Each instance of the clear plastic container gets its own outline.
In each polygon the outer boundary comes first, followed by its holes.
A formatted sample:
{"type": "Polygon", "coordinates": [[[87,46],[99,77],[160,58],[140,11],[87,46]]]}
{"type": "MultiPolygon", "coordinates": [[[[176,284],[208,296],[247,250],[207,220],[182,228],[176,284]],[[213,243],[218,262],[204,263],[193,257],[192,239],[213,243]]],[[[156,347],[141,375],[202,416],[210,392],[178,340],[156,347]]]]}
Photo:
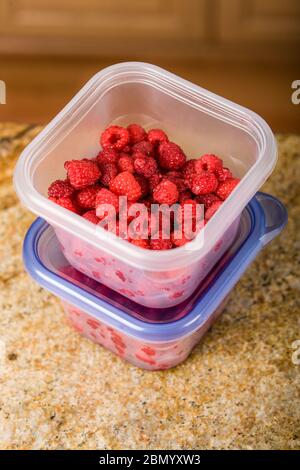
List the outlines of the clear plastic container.
{"type": "Polygon", "coordinates": [[[76,270],[67,261],[60,249],[59,244],[52,228],[40,218],[30,228],[24,241],[23,256],[25,266],[30,275],[41,285],[61,298],[68,318],[76,330],[137,366],[150,370],[165,369],[172,367],[183,361],[220,314],[232,289],[250,263],[264,246],[280,233],[287,221],[287,214],[283,205],[276,199],[263,193],[258,193],[243,211],[236,240],[214,269],[202,288],[191,299],[177,307],[166,309],[151,309],[138,305],[76,270]]]}
{"type": "Polygon", "coordinates": [[[68,260],[74,267],[138,303],[149,307],[166,308],[177,304],[189,297],[232,243],[238,229],[240,213],[267,178],[275,165],[277,153],[273,134],[264,120],[252,112],[155,66],[143,63],[131,62],[114,65],[103,70],[94,76],[40,134],[36,137],[22,153],[15,170],[15,185],[19,197],[28,208],[48,221],[54,228],[68,260]],[[182,147],[191,159],[206,153],[220,154],[226,164],[241,181],[230,196],[196,239],[180,248],[158,252],[141,249],[94,225],[48,200],[46,195],[49,184],[55,179],[64,177],[64,161],[94,156],[99,152],[99,134],[110,124],[126,125],[132,122],[138,122],[146,128],[161,127],[182,147]]]}

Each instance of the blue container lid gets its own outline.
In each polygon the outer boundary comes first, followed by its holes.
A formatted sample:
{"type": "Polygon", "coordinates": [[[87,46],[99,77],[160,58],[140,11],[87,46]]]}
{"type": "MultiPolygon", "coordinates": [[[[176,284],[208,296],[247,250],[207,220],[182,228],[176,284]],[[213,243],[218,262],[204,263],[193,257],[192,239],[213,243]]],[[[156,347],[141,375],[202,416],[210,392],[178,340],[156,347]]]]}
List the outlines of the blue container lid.
{"type": "Polygon", "coordinates": [[[143,341],[171,341],[190,334],[195,330],[204,325],[233,287],[251,262],[265,245],[280,233],[287,221],[287,213],[285,208],[279,200],[264,193],[257,193],[242,213],[241,222],[236,240],[207,278],[188,300],[177,306],[166,309],[151,309],[137,304],[79,272],[69,265],[62,252],[53,230],[43,219],[39,218],[31,225],[24,240],[23,251],[23,259],[27,271],[39,284],[69,303],[86,312],[98,320],[122,331],[143,341]]]}

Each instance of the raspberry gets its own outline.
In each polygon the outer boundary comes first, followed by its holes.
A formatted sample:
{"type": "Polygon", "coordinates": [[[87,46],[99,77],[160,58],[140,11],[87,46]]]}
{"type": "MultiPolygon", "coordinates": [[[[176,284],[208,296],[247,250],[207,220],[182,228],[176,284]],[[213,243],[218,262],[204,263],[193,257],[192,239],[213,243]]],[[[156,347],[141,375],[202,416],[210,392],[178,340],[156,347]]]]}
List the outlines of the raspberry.
{"type": "Polygon", "coordinates": [[[207,172],[199,174],[195,174],[192,178],[191,185],[191,189],[194,194],[199,195],[205,194],[213,192],[217,189],[218,185],[218,182],[216,177],[213,173],[207,172]]]}
{"type": "Polygon", "coordinates": [[[144,129],[138,124],[133,123],[126,127],[129,133],[131,146],[146,139],[147,135],[144,129]]]}
{"type": "Polygon", "coordinates": [[[141,197],[143,198],[147,196],[149,192],[149,185],[148,181],[144,176],[140,175],[135,175],[135,178],[138,183],[139,183],[141,190],[141,197]]]}
{"type": "Polygon", "coordinates": [[[151,144],[156,145],[162,142],[168,142],[168,138],[165,132],[160,129],[151,129],[148,133],[147,138],[148,136],[148,140],[151,144]]]}
{"type": "Polygon", "coordinates": [[[153,191],[161,181],[162,179],[162,175],[158,172],[152,176],[150,177],[148,181],[149,181],[149,185],[150,191],[153,191]]]}
{"type": "Polygon", "coordinates": [[[223,166],[223,162],[220,158],[213,154],[205,154],[195,161],[195,171],[200,173],[203,171],[207,171],[212,172],[219,171],[223,166]]]}
{"type": "Polygon", "coordinates": [[[103,164],[112,163],[116,163],[119,157],[118,152],[115,150],[109,148],[99,152],[96,158],[99,165],[100,165],[100,169],[101,168],[103,164]]]}
{"type": "Polygon", "coordinates": [[[216,172],[214,172],[217,177],[219,182],[222,182],[233,178],[233,176],[231,172],[228,168],[222,168],[220,169],[214,171],[216,172]]]}
{"type": "Polygon", "coordinates": [[[171,249],[172,247],[172,241],[169,239],[167,239],[162,236],[162,232],[159,232],[159,237],[157,238],[152,238],[150,241],[150,248],[153,250],[164,250],[171,249]]]}
{"type": "Polygon", "coordinates": [[[48,196],[51,197],[58,198],[70,196],[74,193],[74,189],[70,184],[68,180],[56,180],[49,186],[48,191],[48,196]]]}
{"type": "Polygon", "coordinates": [[[103,149],[110,148],[119,151],[123,150],[125,146],[129,143],[129,132],[125,127],[114,125],[109,127],[101,134],[100,141],[101,145],[103,149]]]}
{"type": "Polygon", "coordinates": [[[121,154],[119,159],[118,162],[118,168],[120,172],[129,171],[127,172],[134,173],[134,168],[133,159],[131,156],[124,153],[125,154],[121,154]]]}
{"type": "Polygon", "coordinates": [[[97,185],[93,185],[83,189],[79,191],[76,195],[76,201],[78,205],[82,208],[86,209],[90,209],[95,208],[96,196],[101,186],[97,185]]]}
{"type": "Polygon", "coordinates": [[[154,147],[150,142],[146,141],[141,141],[143,142],[139,142],[134,145],[133,144],[132,151],[133,157],[135,156],[133,155],[139,152],[147,156],[154,156],[154,147]]]}
{"type": "Polygon", "coordinates": [[[182,173],[183,177],[188,179],[194,175],[196,171],[195,170],[195,164],[196,160],[192,159],[187,161],[186,162],[182,169],[182,173]]]}
{"type": "Polygon", "coordinates": [[[141,196],[141,188],[139,184],[133,175],[127,171],[118,174],[110,184],[110,190],[114,193],[120,196],[121,195],[126,196],[128,200],[133,202],[138,200],[141,196]]]}
{"type": "Polygon", "coordinates": [[[72,198],[70,196],[67,196],[59,198],[49,197],[48,199],[54,202],[62,207],[71,211],[75,213],[79,213],[79,210],[77,206],[74,202],[72,198]]]}
{"type": "Polygon", "coordinates": [[[216,201],[218,202],[214,202],[207,210],[205,214],[205,219],[208,220],[213,216],[222,204],[222,201],[216,201]]]}
{"type": "Polygon", "coordinates": [[[100,220],[96,215],[96,214],[95,210],[91,210],[84,213],[82,217],[88,220],[94,224],[98,224],[100,221],[100,220]]]}
{"type": "Polygon", "coordinates": [[[111,181],[115,178],[118,173],[118,170],[116,164],[112,163],[108,163],[106,164],[102,164],[101,166],[101,170],[102,174],[100,180],[100,181],[104,186],[108,187],[111,181]]]}
{"type": "Polygon", "coordinates": [[[154,175],[157,171],[157,164],[156,160],[152,157],[142,156],[138,156],[134,161],[134,168],[136,172],[137,173],[145,177],[145,178],[149,178],[154,175]]]}
{"type": "Polygon", "coordinates": [[[67,175],[70,183],[75,189],[82,189],[95,183],[98,181],[101,175],[101,171],[96,163],[90,160],[85,159],[83,160],[73,160],[65,162],[64,166],[67,171],[67,175]]]}
{"type": "Polygon", "coordinates": [[[179,193],[187,189],[187,185],[185,181],[182,177],[181,173],[180,173],[176,171],[170,171],[164,175],[162,179],[166,179],[176,184],[179,193]]]}
{"type": "Polygon", "coordinates": [[[105,188],[101,188],[98,192],[96,198],[96,215],[98,216],[99,212],[101,212],[97,209],[103,204],[110,204],[115,207],[117,214],[119,210],[119,197],[109,190],[105,188]]]}
{"type": "Polygon", "coordinates": [[[182,235],[181,237],[177,237],[173,232],[171,235],[171,239],[172,243],[175,247],[179,247],[184,246],[187,242],[191,241],[186,238],[185,238],[183,234],[182,235]]]}
{"type": "Polygon", "coordinates": [[[234,179],[225,180],[224,182],[220,183],[216,191],[217,197],[218,195],[220,199],[225,200],[230,194],[238,184],[241,181],[237,178],[232,178],[234,179]]]}
{"type": "Polygon", "coordinates": [[[134,239],[130,240],[130,243],[141,248],[148,249],[149,249],[149,241],[145,239],[134,239]]]}
{"type": "Polygon", "coordinates": [[[175,170],[182,168],[186,161],[186,157],[181,148],[176,144],[172,142],[162,142],[159,146],[159,162],[161,167],[166,169],[175,170]]]}
{"type": "Polygon", "coordinates": [[[207,193],[209,194],[204,194],[196,197],[196,201],[200,204],[203,204],[206,211],[212,204],[213,204],[219,201],[220,201],[220,199],[217,195],[212,193],[207,193]]]}
{"type": "Polygon", "coordinates": [[[171,205],[177,201],[179,195],[177,187],[175,184],[168,180],[163,180],[162,182],[157,185],[153,191],[153,199],[160,204],[164,204],[165,203],[171,205]]]}

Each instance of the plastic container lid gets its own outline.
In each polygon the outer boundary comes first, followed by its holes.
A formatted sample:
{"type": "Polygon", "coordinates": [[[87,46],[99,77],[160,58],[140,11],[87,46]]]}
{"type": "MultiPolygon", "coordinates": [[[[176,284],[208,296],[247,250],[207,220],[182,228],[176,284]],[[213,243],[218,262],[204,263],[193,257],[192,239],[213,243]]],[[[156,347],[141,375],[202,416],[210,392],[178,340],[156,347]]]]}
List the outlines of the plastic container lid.
{"type": "Polygon", "coordinates": [[[248,266],[262,248],[281,232],[287,221],[287,211],[280,201],[273,197],[264,193],[257,193],[243,212],[238,236],[235,242],[213,270],[204,284],[194,293],[192,297],[178,306],[167,309],[151,309],[143,307],[129,300],[78,272],[68,264],[59,248],[53,229],[39,217],[32,225],[28,231],[24,241],[23,252],[24,263],[29,274],[41,285],[67,302],[75,306],[101,321],[128,334],[144,341],[171,341],[189,335],[204,324],[218,307],[234,286],[248,266]]]}

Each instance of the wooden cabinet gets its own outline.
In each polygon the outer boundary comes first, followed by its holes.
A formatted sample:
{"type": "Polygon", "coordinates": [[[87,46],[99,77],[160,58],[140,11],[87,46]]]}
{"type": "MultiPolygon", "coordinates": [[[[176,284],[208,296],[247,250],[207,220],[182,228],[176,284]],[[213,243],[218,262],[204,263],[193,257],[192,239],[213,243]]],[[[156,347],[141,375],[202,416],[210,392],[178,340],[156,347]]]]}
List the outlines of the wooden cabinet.
{"type": "Polygon", "coordinates": [[[280,56],[284,48],[287,57],[298,57],[300,52],[300,0],[295,0],[0,0],[0,53],[73,54],[77,55],[116,56],[122,59],[134,56],[138,58],[162,56],[181,58],[227,58],[246,55],[247,60],[250,56],[257,57],[263,53],[267,57],[280,56]]]}

